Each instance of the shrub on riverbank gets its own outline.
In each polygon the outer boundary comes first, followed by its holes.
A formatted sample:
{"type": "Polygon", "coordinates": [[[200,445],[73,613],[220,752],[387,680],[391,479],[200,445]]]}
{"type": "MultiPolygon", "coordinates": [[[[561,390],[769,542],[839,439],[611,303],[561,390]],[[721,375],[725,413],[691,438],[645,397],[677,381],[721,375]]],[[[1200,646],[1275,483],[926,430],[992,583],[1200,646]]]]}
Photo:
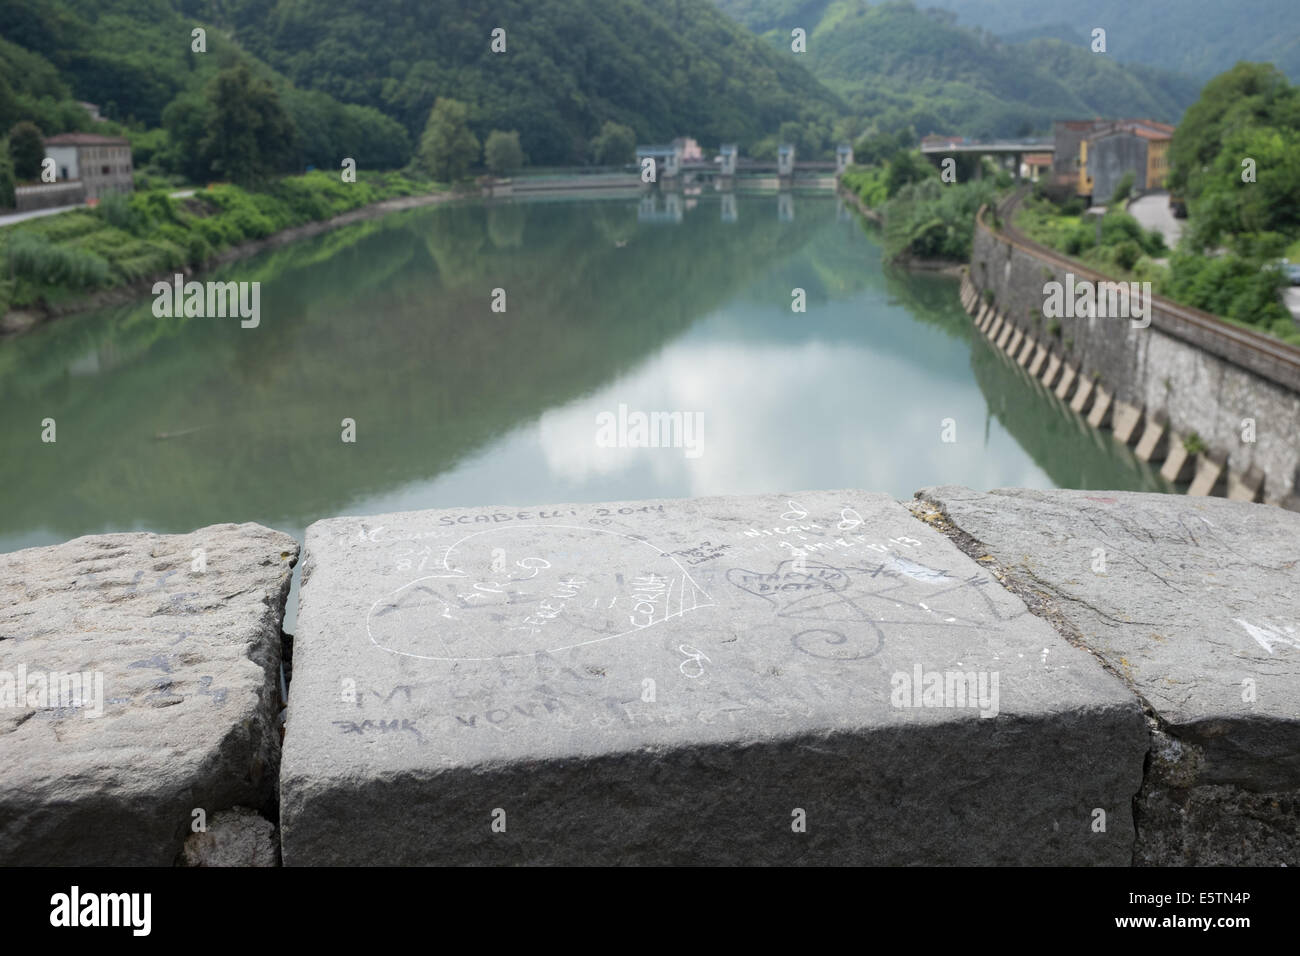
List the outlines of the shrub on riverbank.
{"type": "Polygon", "coordinates": [[[1046,200],[1029,200],[1017,212],[1015,226],[1029,238],[1073,257],[1120,280],[1152,281],[1154,291],[1174,301],[1215,314],[1227,321],[1269,334],[1293,344],[1300,344],[1300,331],[1279,299],[1285,280],[1272,264],[1284,247],[1285,238],[1272,232],[1239,237],[1240,249],[1212,255],[1195,251],[1206,246],[1195,222],[1176,253],[1170,254],[1158,230],[1143,230],[1132,216],[1116,209],[1102,218],[1101,243],[1097,242],[1095,222],[1068,215],[1046,200]],[[1155,263],[1152,258],[1170,255],[1168,267],[1155,263]]]}
{"type": "Polygon", "coordinates": [[[0,315],[11,307],[30,305],[165,274],[187,267],[200,267],[222,249],[313,221],[320,221],[378,201],[442,189],[438,184],[414,181],[397,174],[371,174],[356,183],[342,183],[336,174],[319,172],[279,180],[258,193],[221,183],[175,200],[164,190],[105,197],[95,210],[81,209],[27,221],[0,230],[0,315]]]}
{"type": "Polygon", "coordinates": [[[843,173],[840,180],[841,185],[849,190],[860,199],[868,209],[879,210],[887,200],[886,169],[878,166],[852,166],[843,173]]]}
{"type": "Polygon", "coordinates": [[[994,203],[996,196],[995,186],[986,180],[946,184],[937,179],[927,179],[903,187],[884,207],[884,241],[886,253],[891,260],[910,258],[923,259],[946,259],[965,263],[970,258],[976,213],[981,205],[994,203]]]}

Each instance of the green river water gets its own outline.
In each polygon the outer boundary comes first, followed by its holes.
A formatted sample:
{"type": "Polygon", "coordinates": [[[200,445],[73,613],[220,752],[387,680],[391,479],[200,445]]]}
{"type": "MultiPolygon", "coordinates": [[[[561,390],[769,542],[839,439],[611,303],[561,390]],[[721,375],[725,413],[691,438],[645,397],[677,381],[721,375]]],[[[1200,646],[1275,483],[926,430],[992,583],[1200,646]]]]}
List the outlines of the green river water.
{"type": "Polygon", "coordinates": [[[241,261],[203,278],[261,282],[261,324],[245,330],[235,318],[155,319],[151,301],[64,319],[0,345],[0,552],[109,531],[185,532],[212,523],[254,521],[297,535],[317,518],[398,510],[860,488],[907,498],[926,484],[1167,490],[1158,474],[1104,434],[1093,433],[983,340],[959,306],[956,280],[886,269],[877,238],[831,196],[797,195],[783,210],[774,196],[741,197],[729,208],[713,195],[685,199],[677,218],[624,198],[431,206],[357,224],[241,261]],[[628,410],[698,413],[698,447],[601,447],[596,416],[628,410]],[[57,442],[41,442],[42,420],[56,420],[57,442]],[[806,290],[807,312],[791,312],[794,288],[806,290]],[[340,440],[344,418],[356,421],[356,443],[340,440]],[[506,312],[490,308],[497,287],[506,292],[506,312]],[[944,419],[953,419],[956,441],[942,441],[944,419]]]}

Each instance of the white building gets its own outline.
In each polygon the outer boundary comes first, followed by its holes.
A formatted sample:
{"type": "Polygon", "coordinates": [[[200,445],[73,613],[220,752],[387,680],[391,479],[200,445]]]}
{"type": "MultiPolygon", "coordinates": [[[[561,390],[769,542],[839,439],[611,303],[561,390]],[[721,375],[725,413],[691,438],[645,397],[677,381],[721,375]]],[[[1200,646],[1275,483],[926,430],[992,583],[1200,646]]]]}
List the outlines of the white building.
{"type": "Polygon", "coordinates": [[[54,160],[57,183],[81,181],[86,199],[96,199],[106,194],[115,192],[128,193],[133,190],[133,172],[129,142],[123,138],[108,137],[87,133],[76,132],[59,134],[44,140],[46,157],[54,160]]]}

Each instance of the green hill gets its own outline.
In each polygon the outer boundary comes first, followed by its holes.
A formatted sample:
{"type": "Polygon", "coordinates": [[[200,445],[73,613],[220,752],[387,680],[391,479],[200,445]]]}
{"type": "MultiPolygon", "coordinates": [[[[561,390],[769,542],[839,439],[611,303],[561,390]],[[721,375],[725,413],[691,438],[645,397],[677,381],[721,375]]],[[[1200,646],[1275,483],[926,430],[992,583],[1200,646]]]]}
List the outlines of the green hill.
{"type": "Polygon", "coordinates": [[[846,100],[853,110],[878,118],[878,124],[887,129],[911,123],[919,133],[950,132],[983,137],[1024,135],[1032,131],[1046,131],[1054,119],[1099,115],[1140,115],[1174,122],[1198,94],[1198,82],[1148,67],[1123,64],[1059,40],[1040,38],[1017,44],[1006,43],[985,32],[958,26],[955,14],[941,10],[921,10],[906,0],[871,5],[861,0],[715,0],[721,9],[758,31],[777,48],[789,50],[789,30],[798,25],[808,31],[808,52],[801,58],[811,72],[846,100]]]}
{"type": "MultiPolygon", "coordinates": [[[[1204,81],[1243,60],[1274,63],[1294,81],[1300,80],[1300,32],[1296,0],[1093,0],[1085,5],[1073,0],[925,0],[925,4],[957,13],[961,23],[990,30],[1001,35],[1060,35],[1063,28],[1082,38],[1089,36],[1094,26],[1107,28],[1108,54],[1122,62],[1136,62],[1184,73],[1204,81]]],[[[771,0],[733,0],[738,3],[763,3],[771,0]]]]}
{"type": "Polygon", "coordinates": [[[166,107],[176,103],[176,125],[196,114],[196,97],[219,71],[241,62],[275,88],[298,133],[298,158],[302,164],[336,165],[339,158],[366,148],[373,166],[393,167],[405,164],[410,152],[410,140],[401,125],[374,109],[342,103],[326,95],[297,87],[208,24],[187,15],[182,8],[196,5],[175,0],[5,0],[0,5],[0,136],[19,120],[33,120],[46,135],[75,129],[131,133],[137,166],[144,166],[164,144],[160,138],[141,135],[164,124],[166,107]],[[101,128],[75,103],[79,100],[95,103],[111,125],[101,128]],[[193,52],[191,31],[202,24],[206,30],[206,52],[193,52]]]}
{"type": "Polygon", "coordinates": [[[450,95],[469,104],[471,126],[482,140],[492,128],[519,130],[526,155],[537,164],[585,162],[588,142],[608,120],[630,126],[642,140],[658,141],[689,134],[708,144],[733,140],[745,146],[775,134],[782,122],[831,122],[845,114],[845,104],[796,63],[727,18],[705,0],[684,0],[652,5],[633,0],[4,0],[0,5],[0,133],[19,119],[34,119],[45,133],[92,127],[73,100],[94,101],[106,117],[130,126],[159,127],[170,104],[179,123],[204,85],[221,69],[240,61],[275,87],[304,140],[303,162],[324,165],[352,152],[338,144],[343,129],[355,132],[350,141],[367,145],[373,162],[375,142],[402,141],[379,165],[400,165],[421,133],[436,97],[450,95]],[[495,27],[506,29],[507,52],[495,55],[488,44],[495,27]],[[207,29],[207,53],[191,52],[191,29],[207,29]]]}
{"type": "Polygon", "coordinates": [[[791,58],[779,54],[703,0],[645,3],[640,0],[192,0],[196,11],[230,29],[237,42],[300,85],[384,111],[418,136],[436,96],[451,96],[470,104],[470,125],[481,137],[492,128],[519,130],[524,150],[534,163],[567,163],[585,160],[587,143],[607,120],[627,125],[643,140],[662,141],[686,133],[709,145],[730,140],[746,145],[775,132],[782,122],[839,116],[844,105],[791,58]],[[506,53],[492,53],[489,44],[493,29],[506,30],[506,53]]]}

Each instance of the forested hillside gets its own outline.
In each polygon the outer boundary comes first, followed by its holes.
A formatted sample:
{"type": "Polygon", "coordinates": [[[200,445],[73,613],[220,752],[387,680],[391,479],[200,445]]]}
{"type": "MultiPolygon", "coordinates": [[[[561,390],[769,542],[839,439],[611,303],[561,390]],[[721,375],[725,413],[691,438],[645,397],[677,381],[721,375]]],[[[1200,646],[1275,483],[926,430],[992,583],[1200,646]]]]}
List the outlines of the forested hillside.
{"type": "MultiPolygon", "coordinates": [[[[1300,80],[1300,8],[1294,0],[1094,0],[1084,5],[1075,0],[924,0],[924,5],[954,11],[963,25],[979,26],[1003,36],[1022,35],[1073,35],[1082,43],[1094,27],[1107,28],[1108,54],[1123,62],[1136,62],[1177,71],[1203,81],[1243,60],[1272,62],[1293,80],[1300,80]]],[[[738,3],[759,5],[771,0],[733,0],[738,3]]]]}
{"type": "Polygon", "coordinates": [[[90,101],[131,136],[137,167],[157,161],[200,179],[207,171],[193,168],[202,158],[200,139],[208,107],[204,91],[221,70],[240,64],[272,88],[293,125],[290,162],[294,165],[336,165],[341,156],[365,155],[372,167],[400,166],[410,157],[410,139],[402,125],[369,107],[341,103],[326,95],[296,87],[214,29],[207,29],[204,53],[193,52],[191,31],[202,23],[182,13],[172,0],[5,0],[0,5],[0,135],[21,119],[34,122],[45,135],[76,129],[100,129],[74,101],[90,101]],[[166,126],[169,136],[156,132],[166,126]]]}
{"type": "Polygon", "coordinates": [[[628,126],[643,140],[661,141],[689,133],[708,145],[731,140],[750,146],[788,121],[830,120],[843,112],[843,104],[789,56],[780,54],[702,0],[645,3],[640,0],[188,0],[186,7],[230,29],[237,42],[300,85],[384,111],[418,136],[436,96],[451,96],[468,103],[470,126],[480,138],[491,128],[518,130],[524,151],[534,163],[582,162],[590,142],[607,120],[628,126]],[[488,44],[495,28],[505,29],[506,53],[493,53],[488,44]]]}
{"type": "Polygon", "coordinates": [[[931,9],[923,10],[907,0],[870,5],[864,0],[715,0],[720,8],[763,35],[774,47],[789,51],[790,30],[798,26],[808,31],[808,50],[797,58],[855,111],[874,118],[881,129],[910,124],[920,133],[951,132],[983,137],[1008,136],[1048,130],[1054,119],[1099,115],[1138,115],[1174,122],[1196,97],[1200,84],[1187,78],[1093,54],[1084,46],[1044,38],[1018,44],[1006,43],[985,32],[958,26],[954,13],[931,9]]]}
{"type": "Polygon", "coordinates": [[[373,166],[405,163],[437,97],[455,97],[469,105],[469,125],[482,141],[491,129],[518,130],[525,154],[536,164],[587,162],[590,144],[606,122],[622,123],[642,139],[657,141],[688,133],[707,143],[736,141],[747,147],[774,135],[782,122],[819,123],[826,129],[846,112],[842,102],[789,57],[782,56],[703,0],[649,5],[633,0],[96,0],[6,0],[0,7],[0,128],[34,119],[46,134],[87,126],[87,118],[71,101],[90,100],[109,118],[131,126],[169,129],[170,144],[139,138],[145,162],[169,147],[177,166],[198,146],[193,138],[206,86],[219,70],[241,62],[275,89],[298,134],[301,163],[336,166],[339,155],[364,155],[373,166]],[[207,53],[191,52],[191,29],[207,28],[207,53]],[[493,53],[489,47],[493,29],[505,29],[506,53],[493,53]]]}

